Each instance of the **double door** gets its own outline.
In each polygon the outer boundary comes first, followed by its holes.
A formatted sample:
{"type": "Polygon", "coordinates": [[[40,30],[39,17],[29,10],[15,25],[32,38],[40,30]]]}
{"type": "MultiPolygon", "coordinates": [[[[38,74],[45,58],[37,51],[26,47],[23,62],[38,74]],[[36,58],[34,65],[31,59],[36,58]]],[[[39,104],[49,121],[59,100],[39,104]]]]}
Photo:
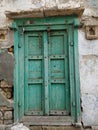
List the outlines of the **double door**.
{"type": "Polygon", "coordinates": [[[24,90],[24,111],[25,115],[52,115],[69,115],[70,111],[70,97],[69,86],[68,57],[68,41],[67,34],[66,30],[62,31],[58,30],[54,31],[50,31],[52,32],[44,31],[35,31],[25,32],[24,37],[24,79],[25,83],[24,90]]]}

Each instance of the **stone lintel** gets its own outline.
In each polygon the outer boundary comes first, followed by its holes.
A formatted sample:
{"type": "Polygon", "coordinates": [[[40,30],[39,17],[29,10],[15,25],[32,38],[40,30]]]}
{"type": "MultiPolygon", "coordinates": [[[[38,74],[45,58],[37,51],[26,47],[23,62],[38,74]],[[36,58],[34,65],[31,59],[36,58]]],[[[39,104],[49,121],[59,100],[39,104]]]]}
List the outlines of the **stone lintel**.
{"type": "Polygon", "coordinates": [[[55,8],[49,8],[39,9],[31,10],[23,11],[25,10],[19,11],[6,11],[5,13],[7,17],[12,19],[21,18],[28,18],[32,17],[30,18],[35,17],[44,17],[55,16],[70,15],[78,15],[76,16],[81,17],[83,13],[84,9],[83,7],[79,7],[75,8],[65,8],[61,9],[55,8]]]}

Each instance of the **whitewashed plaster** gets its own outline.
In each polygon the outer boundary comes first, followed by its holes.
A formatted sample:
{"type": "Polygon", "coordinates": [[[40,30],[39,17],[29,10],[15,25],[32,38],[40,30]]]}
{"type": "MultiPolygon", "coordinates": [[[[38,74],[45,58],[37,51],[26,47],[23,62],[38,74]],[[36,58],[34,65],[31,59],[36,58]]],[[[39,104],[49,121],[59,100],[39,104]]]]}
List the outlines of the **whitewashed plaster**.
{"type": "Polygon", "coordinates": [[[83,109],[82,116],[82,121],[85,126],[96,125],[98,125],[98,40],[86,40],[85,37],[85,33],[81,30],[79,30],[79,61],[80,78],[81,97],[82,103],[82,105],[81,103],[83,109]]]}

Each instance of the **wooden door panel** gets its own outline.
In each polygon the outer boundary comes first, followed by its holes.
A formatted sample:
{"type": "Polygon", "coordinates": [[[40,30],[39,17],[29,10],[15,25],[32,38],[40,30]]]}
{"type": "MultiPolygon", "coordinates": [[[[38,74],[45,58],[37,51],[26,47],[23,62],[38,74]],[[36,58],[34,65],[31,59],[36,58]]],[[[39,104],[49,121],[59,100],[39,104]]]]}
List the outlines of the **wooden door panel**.
{"type": "Polygon", "coordinates": [[[38,59],[34,60],[36,59],[32,60],[29,60],[28,67],[28,75],[29,79],[34,79],[32,80],[36,79],[34,80],[38,79],[42,79],[42,60],[38,60],[40,59],[36,60],[38,59]]]}
{"type": "Polygon", "coordinates": [[[58,110],[63,110],[63,112],[66,108],[66,103],[65,105],[66,100],[66,96],[65,98],[66,93],[65,88],[65,84],[61,83],[63,84],[57,83],[52,83],[51,85],[51,89],[50,92],[51,90],[50,97],[50,109],[53,110],[60,111],[58,110]]]}
{"type": "Polygon", "coordinates": [[[43,54],[42,53],[42,47],[41,49],[42,45],[42,36],[39,32],[39,34],[32,34],[28,36],[28,43],[29,41],[28,48],[29,51],[28,52],[29,55],[34,55],[32,56],[36,55],[34,56],[39,55],[43,54]]]}
{"type": "Polygon", "coordinates": [[[34,32],[30,33],[30,32],[26,34],[25,35],[25,115],[43,115],[43,85],[43,55],[42,45],[43,41],[42,42],[43,38],[43,37],[42,33],[38,32],[34,32]]]}
{"type": "Polygon", "coordinates": [[[67,115],[66,111],[66,107],[67,103],[66,101],[68,97],[66,99],[66,78],[67,80],[66,76],[68,76],[67,73],[68,75],[68,70],[65,68],[67,67],[66,63],[67,57],[66,59],[67,44],[67,40],[66,31],[55,31],[51,32],[49,36],[50,36],[49,39],[49,62],[50,66],[49,70],[50,80],[49,80],[50,82],[49,91],[50,89],[49,93],[50,97],[49,103],[50,107],[50,115],[67,115]]]}
{"type": "Polygon", "coordinates": [[[26,114],[30,115],[28,114],[33,115],[40,115],[44,112],[41,111],[43,111],[42,107],[43,109],[42,102],[42,85],[40,84],[29,84],[28,87],[28,94],[27,92],[28,96],[28,112],[26,114]]]}
{"type": "Polygon", "coordinates": [[[68,65],[66,61],[68,60],[66,55],[67,53],[67,38],[66,31],[54,31],[49,34],[46,32],[37,32],[27,33],[25,37],[25,97],[25,114],[28,115],[42,115],[46,114],[53,115],[67,115],[66,110],[68,103],[67,105],[67,100],[69,100],[67,96],[69,92],[67,87],[67,91],[66,89],[66,79],[68,79],[68,69],[67,71],[68,65]]]}
{"type": "Polygon", "coordinates": [[[54,32],[50,34],[51,36],[51,42],[50,40],[51,44],[50,47],[50,51],[51,55],[59,55],[64,53],[64,35],[60,34],[60,30],[59,32],[54,32]]]}
{"type": "Polygon", "coordinates": [[[60,79],[65,78],[65,64],[63,59],[54,59],[53,61],[53,58],[50,62],[51,66],[50,69],[51,67],[51,79],[60,79]]]}

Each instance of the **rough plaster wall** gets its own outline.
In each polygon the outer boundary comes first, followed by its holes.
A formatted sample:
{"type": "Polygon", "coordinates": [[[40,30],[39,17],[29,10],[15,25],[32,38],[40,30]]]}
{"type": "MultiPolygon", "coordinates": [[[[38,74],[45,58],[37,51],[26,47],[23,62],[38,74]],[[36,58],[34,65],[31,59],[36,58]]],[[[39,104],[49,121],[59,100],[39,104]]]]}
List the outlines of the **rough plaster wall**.
{"type": "Polygon", "coordinates": [[[7,19],[4,13],[5,11],[9,10],[13,11],[26,10],[41,9],[46,8],[51,8],[56,7],[62,9],[60,8],[72,7],[70,8],[76,7],[85,6],[84,16],[97,16],[98,14],[98,12],[97,5],[98,7],[97,0],[93,0],[95,1],[93,2],[90,0],[73,0],[75,1],[71,0],[0,0],[0,28],[6,26],[8,26],[11,22],[11,20],[7,19]]]}
{"type": "MultiPolygon", "coordinates": [[[[97,81],[98,75],[98,40],[94,40],[90,41],[85,39],[85,35],[83,31],[80,30],[79,33],[79,47],[80,65],[80,75],[81,91],[82,105],[83,109],[82,116],[82,121],[84,125],[98,125],[98,79],[97,81]]],[[[14,11],[25,10],[40,9],[54,7],[62,8],[71,7],[80,7],[78,6],[83,5],[85,6],[85,10],[83,16],[84,19],[82,20],[90,19],[90,16],[94,16],[94,17],[98,16],[98,0],[57,0],[0,0],[0,28],[6,27],[10,25],[11,23],[13,21],[7,18],[6,17],[4,13],[7,10],[12,10],[14,11]]],[[[5,46],[0,44],[0,47],[3,48],[7,48],[11,46],[13,44],[9,42],[5,44],[7,45],[5,46]]]]}
{"type": "Polygon", "coordinates": [[[79,55],[80,71],[80,80],[81,90],[82,106],[83,110],[82,115],[82,121],[85,126],[87,125],[91,126],[89,125],[98,125],[98,40],[86,40],[85,37],[85,33],[83,31],[79,30],[79,55]]]}
{"type": "Polygon", "coordinates": [[[84,14],[82,15],[87,16],[98,16],[98,0],[83,0],[83,1],[82,5],[83,4],[85,8],[84,14]]]}
{"type": "MultiPolygon", "coordinates": [[[[8,20],[5,16],[4,14],[5,10],[14,10],[12,11],[27,10],[37,9],[48,8],[58,6],[58,8],[73,7],[79,7],[79,6],[84,4],[82,3],[87,3],[83,5],[86,5],[86,8],[84,14],[87,15],[92,15],[90,14],[96,15],[97,12],[92,10],[91,11],[91,6],[92,2],[89,0],[73,0],[75,1],[69,0],[36,0],[38,1],[34,0],[0,0],[0,19],[1,17],[0,23],[0,27],[8,26],[11,22],[11,20],[8,20]],[[89,5],[88,3],[89,1],[89,5]]],[[[97,6],[97,2],[95,6],[93,3],[93,8],[97,6]]]]}
{"type": "Polygon", "coordinates": [[[8,20],[5,15],[4,13],[6,9],[9,10],[10,9],[12,4],[12,0],[0,0],[0,28],[4,27],[8,25],[9,25],[9,24],[11,20],[8,20]]]}
{"type": "Polygon", "coordinates": [[[6,80],[11,84],[13,84],[13,55],[8,53],[7,49],[6,51],[5,49],[3,53],[2,51],[0,54],[0,80],[3,80],[1,79],[6,80]]]}

